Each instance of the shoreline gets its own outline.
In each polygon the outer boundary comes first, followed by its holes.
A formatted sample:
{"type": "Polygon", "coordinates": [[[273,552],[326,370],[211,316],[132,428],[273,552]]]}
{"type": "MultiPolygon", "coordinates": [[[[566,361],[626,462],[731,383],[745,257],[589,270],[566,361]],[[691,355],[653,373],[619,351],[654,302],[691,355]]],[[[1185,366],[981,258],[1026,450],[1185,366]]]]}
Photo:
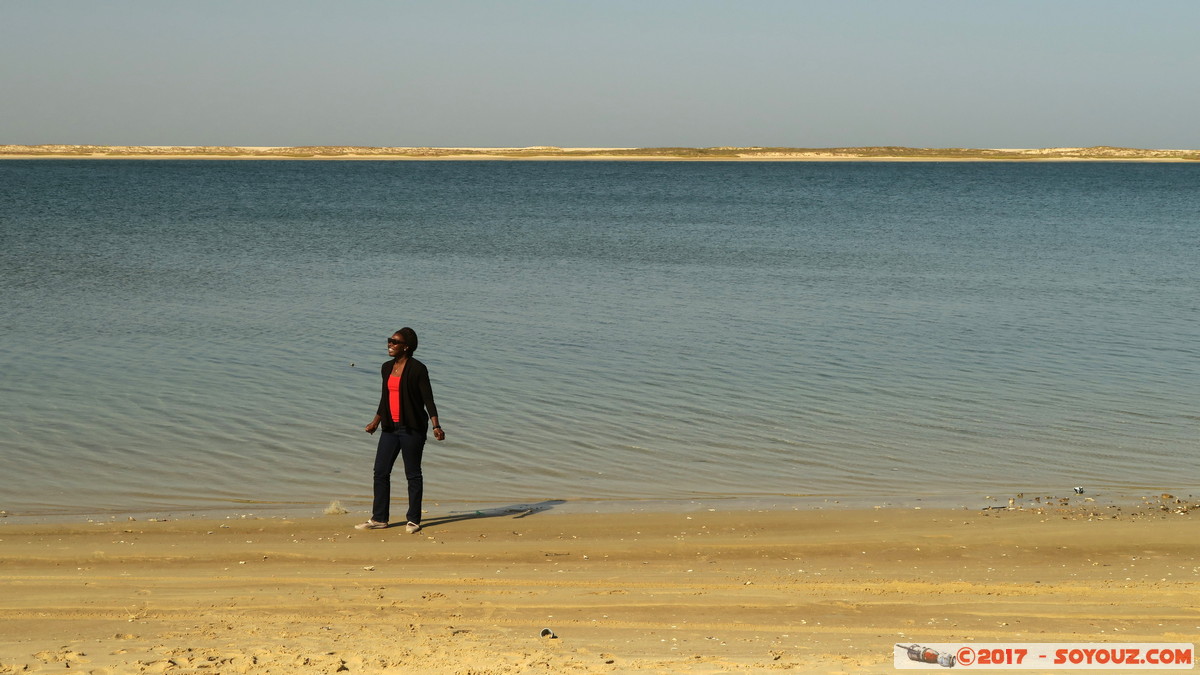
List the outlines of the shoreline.
{"type": "Polygon", "coordinates": [[[1120,148],[1116,147],[1013,149],[871,147],[839,148],[765,148],[761,147],[675,148],[560,148],[556,147],[498,148],[371,147],[351,146],[252,147],[234,146],[103,146],[81,145],[0,145],[0,160],[35,159],[121,159],[214,160],[447,161],[558,161],[825,162],[865,161],[876,162],[984,162],[1010,161],[1061,162],[1098,161],[1133,162],[1200,162],[1200,150],[1120,148]]]}
{"type": "Polygon", "coordinates": [[[583,514],[557,510],[431,515],[416,536],[399,529],[354,531],[359,514],[296,518],[239,518],[40,525],[0,524],[0,673],[65,668],[87,672],[138,673],[206,668],[213,672],[395,672],[397,668],[420,668],[422,672],[751,672],[793,668],[809,672],[878,672],[891,669],[895,642],[1198,642],[1200,589],[1193,581],[1200,548],[1200,512],[1178,513],[1155,506],[1137,512],[1057,503],[1036,510],[861,509],[723,511],[711,508],[689,513],[583,514]],[[545,627],[558,637],[539,637],[545,627]]]}
{"type": "MultiPolygon", "coordinates": [[[[652,497],[552,497],[508,500],[451,498],[427,499],[425,513],[439,514],[482,511],[513,511],[552,508],[559,512],[578,515],[690,514],[713,509],[724,511],[854,511],[924,509],[967,512],[1005,508],[1034,511],[1055,508],[1121,509],[1131,514],[1170,505],[1169,510],[1200,511],[1200,499],[1180,485],[1169,492],[1098,487],[1076,495],[1070,490],[1027,489],[1022,492],[1005,491],[944,494],[862,494],[840,493],[812,494],[711,494],[670,498],[652,497]]],[[[22,510],[0,503],[0,525],[64,525],[123,521],[128,519],[203,520],[248,517],[306,519],[329,514],[329,509],[369,516],[371,499],[368,495],[317,502],[252,500],[204,504],[137,505],[124,508],[86,508],[64,506],[22,510]]]]}

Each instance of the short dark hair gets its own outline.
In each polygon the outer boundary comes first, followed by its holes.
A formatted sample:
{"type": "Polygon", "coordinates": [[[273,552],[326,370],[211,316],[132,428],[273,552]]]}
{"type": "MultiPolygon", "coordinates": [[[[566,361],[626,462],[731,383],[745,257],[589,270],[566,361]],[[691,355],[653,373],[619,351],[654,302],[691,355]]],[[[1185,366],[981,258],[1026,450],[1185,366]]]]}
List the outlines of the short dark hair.
{"type": "Polygon", "coordinates": [[[418,344],[418,339],[417,335],[413,329],[409,327],[404,327],[395,332],[398,334],[404,339],[405,343],[409,348],[409,351],[416,351],[418,344]]]}

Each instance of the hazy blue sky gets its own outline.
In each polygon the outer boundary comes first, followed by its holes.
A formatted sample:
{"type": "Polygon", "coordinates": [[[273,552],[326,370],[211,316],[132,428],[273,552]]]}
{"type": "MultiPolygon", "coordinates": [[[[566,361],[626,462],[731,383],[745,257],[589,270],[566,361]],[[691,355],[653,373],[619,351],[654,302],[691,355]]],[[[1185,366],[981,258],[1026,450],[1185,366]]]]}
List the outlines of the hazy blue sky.
{"type": "Polygon", "coordinates": [[[701,0],[313,1],[297,0],[0,0],[0,143],[195,145],[561,146],[779,146],[900,145],[930,147],[1028,147],[1113,145],[1158,148],[1200,148],[1200,3],[1196,0],[745,0],[722,2],[701,0]]]}

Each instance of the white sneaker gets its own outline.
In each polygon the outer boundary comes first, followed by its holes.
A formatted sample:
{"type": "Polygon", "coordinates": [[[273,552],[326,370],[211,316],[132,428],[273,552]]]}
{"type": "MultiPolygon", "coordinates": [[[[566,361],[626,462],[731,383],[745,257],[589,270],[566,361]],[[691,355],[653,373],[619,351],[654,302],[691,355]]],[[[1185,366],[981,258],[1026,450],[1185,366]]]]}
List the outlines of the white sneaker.
{"type": "Polygon", "coordinates": [[[406,533],[413,534],[419,532],[421,529],[421,525],[410,521],[406,525],[406,533]]]}
{"type": "Polygon", "coordinates": [[[388,523],[375,521],[372,519],[362,523],[353,526],[359,530],[376,529],[384,529],[388,527],[388,523]]]}

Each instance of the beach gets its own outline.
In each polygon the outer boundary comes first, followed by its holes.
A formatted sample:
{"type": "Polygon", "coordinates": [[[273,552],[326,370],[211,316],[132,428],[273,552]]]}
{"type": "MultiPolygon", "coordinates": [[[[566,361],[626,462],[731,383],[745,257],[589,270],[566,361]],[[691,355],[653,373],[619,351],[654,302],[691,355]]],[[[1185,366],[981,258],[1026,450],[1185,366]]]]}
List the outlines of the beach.
{"type": "Polygon", "coordinates": [[[1083,498],[982,509],[821,509],[639,513],[577,513],[557,508],[453,513],[431,510],[424,530],[412,536],[399,527],[367,532],[353,530],[358,513],[300,518],[233,516],[221,519],[137,519],[45,524],[0,523],[0,673],[269,673],[772,672],[882,672],[892,670],[894,644],[965,642],[1198,642],[1200,594],[1195,582],[1200,525],[1190,503],[1158,494],[1137,504],[1100,506],[1083,498]]]}
{"type": "Polygon", "coordinates": [[[897,644],[1197,643],[1197,435],[1196,166],[1163,163],[477,162],[0,161],[8,242],[2,254],[5,397],[0,424],[0,673],[546,673],[891,672],[897,644]],[[376,439],[362,431],[377,407],[386,337],[405,324],[419,332],[447,439],[425,446],[425,531],[354,531],[367,516],[376,439]],[[322,513],[335,500],[351,512],[322,513]]]}

